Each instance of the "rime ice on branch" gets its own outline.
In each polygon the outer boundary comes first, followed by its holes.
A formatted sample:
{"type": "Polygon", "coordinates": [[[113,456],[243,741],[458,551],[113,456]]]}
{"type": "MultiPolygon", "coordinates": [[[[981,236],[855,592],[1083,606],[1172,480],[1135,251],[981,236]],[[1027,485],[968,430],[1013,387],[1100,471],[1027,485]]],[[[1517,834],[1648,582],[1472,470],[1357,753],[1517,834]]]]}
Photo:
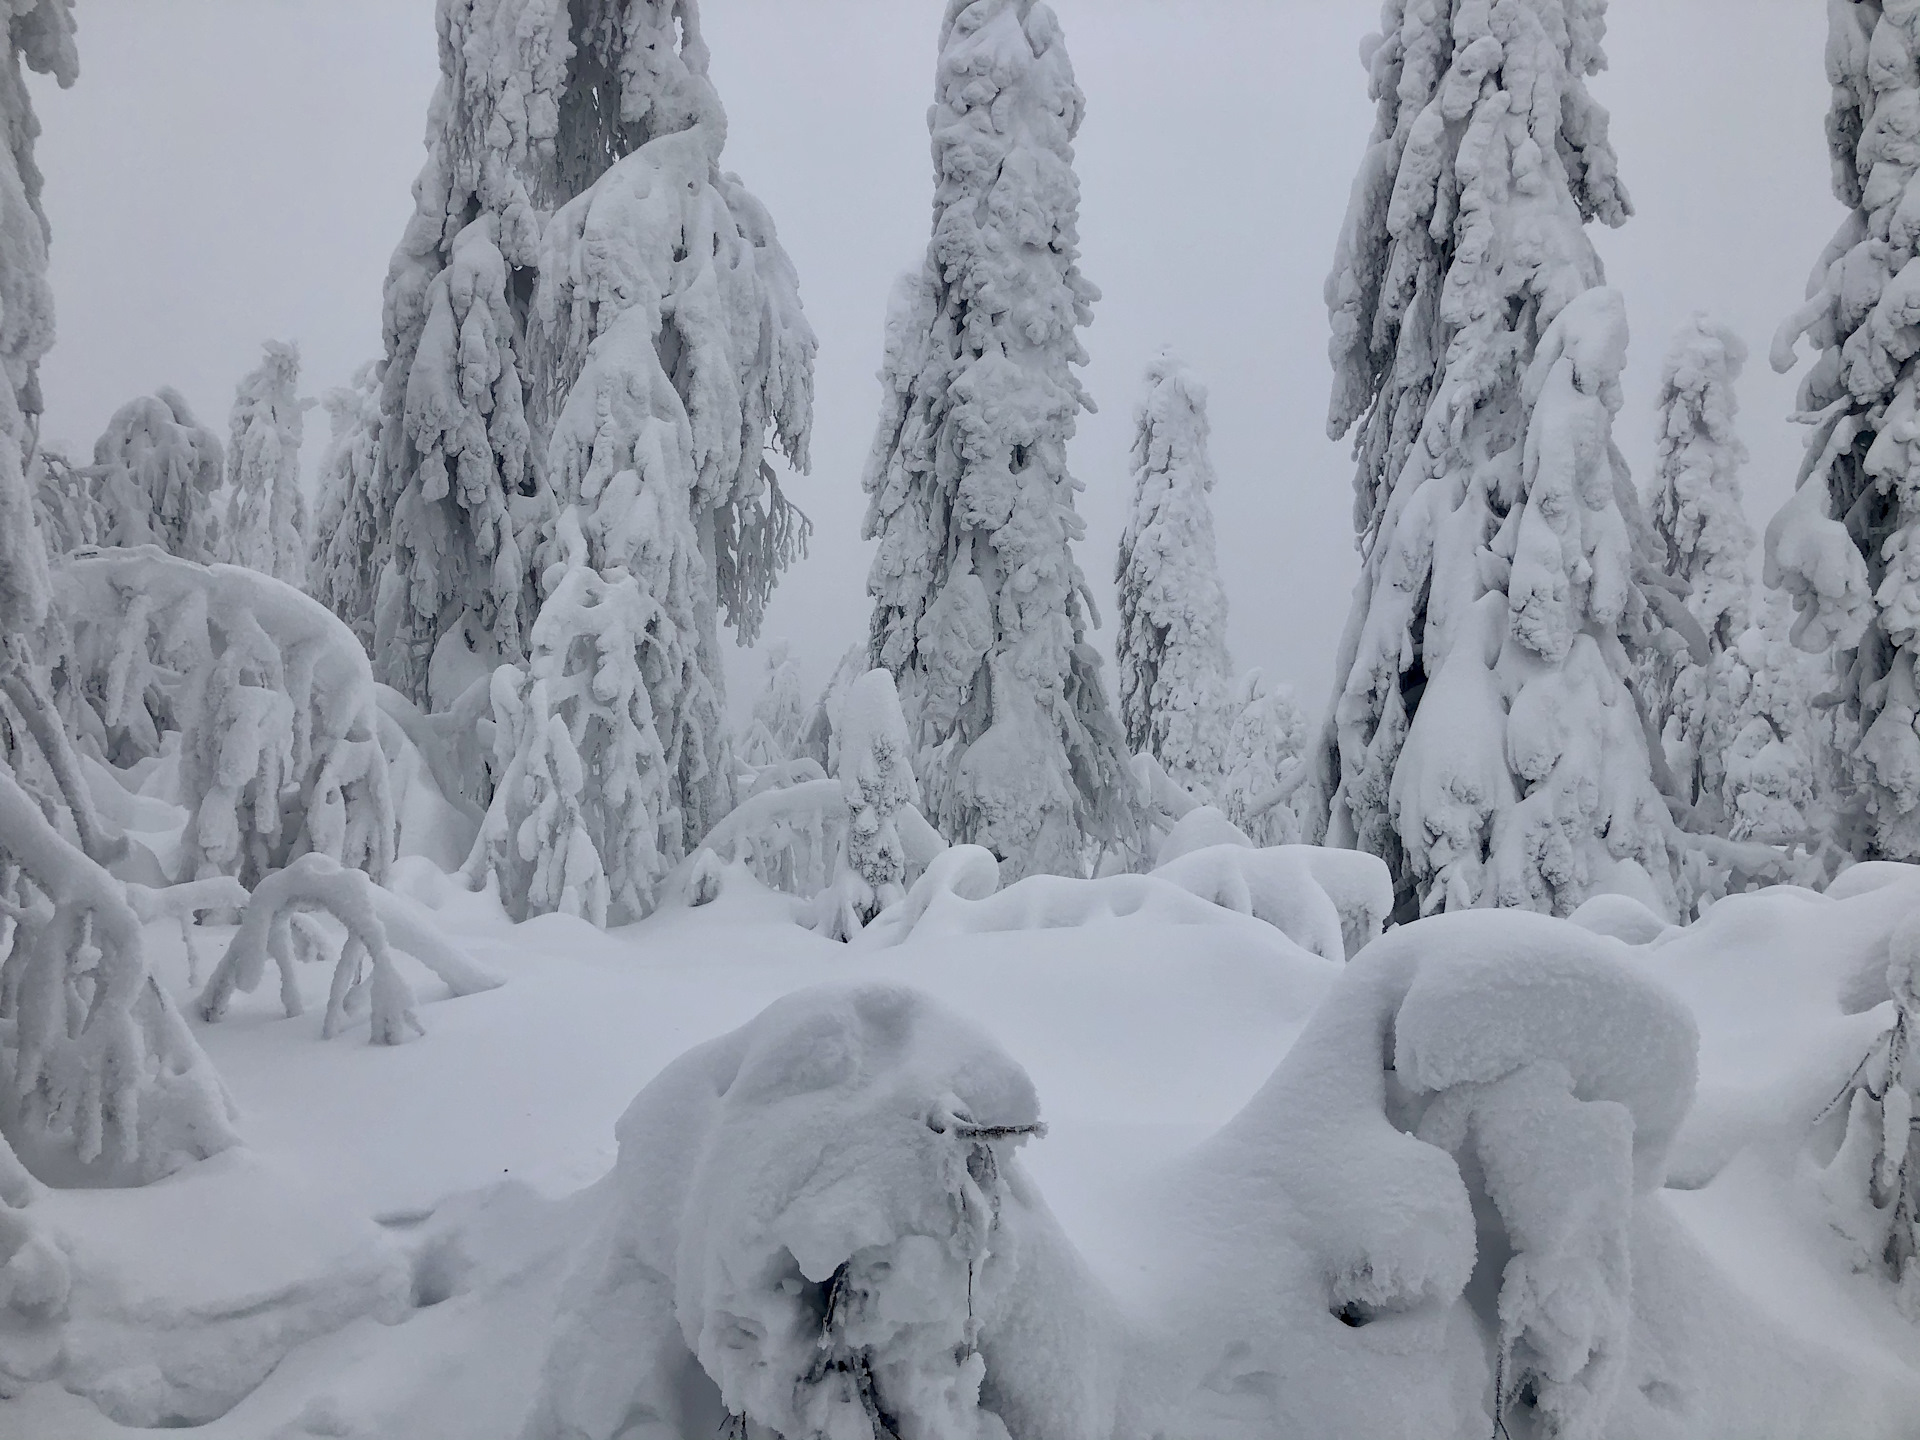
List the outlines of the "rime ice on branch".
{"type": "Polygon", "coordinates": [[[1365,563],[1336,673],[1336,700],[1320,760],[1329,838],[1382,855],[1393,869],[1405,912],[1493,903],[1568,912],[1606,872],[1631,861],[1668,892],[1670,817],[1654,783],[1642,718],[1627,684],[1634,663],[1626,650],[1656,629],[1636,578],[1651,540],[1610,433],[1626,340],[1625,315],[1582,228],[1594,216],[1616,225],[1629,214],[1600,109],[1583,80],[1601,67],[1602,0],[1390,4],[1382,16],[1387,31],[1364,51],[1380,115],[1351,199],[1327,293],[1335,377],[1329,428],[1337,437],[1357,425],[1356,521],[1365,563]]]}
{"type": "Polygon", "coordinates": [[[880,542],[868,583],[874,602],[871,661],[894,672],[919,753],[915,763],[935,826],[955,841],[979,841],[1006,859],[1014,872],[1082,873],[1089,845],[1132,837],[1134,809],[1122,738],[1108,711],[1087,629],[1086,586],[1070,548],[1081,535],[1065,451],[1086,396],[1072,367],[1087,360],[1077,336],[1098,293],[1076,267],[1078,190],[1071,145],[1084,109],[1055,16],[1040,0],[949,0],[942,28],[931,123],[936,181],[932,238],[923,269],[897,287],[886,326],[883,411],[863,482],[871,498],[864,534],[880,542]]]}
{"type": "Polygon", "coordinates": [[[1185,788],[1210,796],[1220,779],[1233,715],[1231,668],[1225,645],[1226,598],[1218,576],[1209,495],[1215,479],[1207,451],[1206,389],[1171,354],[1163,353],[1149,366],[1132,455],[1134,491],[1116,567],[1119,619],[1116,648],[1122,718],[1130,751],[1152,753],[1185,788]]]}

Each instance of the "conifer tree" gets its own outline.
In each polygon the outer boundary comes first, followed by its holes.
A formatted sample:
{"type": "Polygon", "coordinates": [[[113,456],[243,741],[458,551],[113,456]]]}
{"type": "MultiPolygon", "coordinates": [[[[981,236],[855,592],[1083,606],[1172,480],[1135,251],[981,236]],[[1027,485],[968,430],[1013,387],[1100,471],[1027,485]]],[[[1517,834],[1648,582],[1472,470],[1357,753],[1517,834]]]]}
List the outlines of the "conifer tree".
{"type": "Polygon", "coordinates": [[[306,581],[308,510],[300,482],[299,454],[304,432],[304,411],[313,402],[298,399],[299,353],[294,344],[265,341],[263,360],[237,386],[227,457],[227,516],[219,550],[221,560],[247,566],[298,586],[306,581]]]}
{"type": "Polygon", "coordinates": [[[1209,495],[1215,479],[1209,456],[1205,388],[1171,354],[1163,353],[1150,365],[1133,448],[1133,497],[1118,556],[1119,626],[1116,639],[1121,715],[1130,751],[1152,753],[1178,782],[1210,799],[1217,785],[1233,720],[1231,668],[1225,644],[1226,598],[1218,575],[1209,495]]]}
{"type": "Polygon", "coordinates": [[[1920,859],[1920,689],[1914,669],[1920,641],[1920,364],[1916,364],[1912,317],[1920,311],[1920,186],[1913,117],[1920,106],[1920,41],[1909,6],[1830,5],[1826,71],[1833,90],[1827,125],[1834,193],[1848,212],[1812,271],[1806,303],[1781,326],[1772,346],[1771,362],[1782,374],[1794,366],[1797,341],[1806,335],[1820,354],[1800,386],[1798,418],[1811,427],[1795,494],[1767,526],[1765,579],[1794,595],[1793,643],[1813,653],[1834,652],[1846,730],[1857,730],[1860,740],[1843,760],[1855,796],[1836,838],[1858,858],[1920,859]]]}
{"type": "Polygon", "coordinates": [[[116,410],[94,448],[94,470],[106,522],[101,543],[123,547],[155,543],[178,557],[205,564],[219,558],[222,531],[218,503],[225,453],[213,431],[199,424],[183,396],[170,387],[162,387],[155,395],[138,397],[116,410]]]}
{"type": "Polygon", "coordinates": [[[1637,647],[1656,627],[1637,579],[1652,541],[1611,434],[1627,337],[1624,311],[1582,227],[1594,217],[1618,225],[1629,213],[1600,108],[1584,84],[1603,64],[1604,0],[1517,0],[1492,7],[1470,0],[1388,1],[1384,29],[1363,51],[1379,118],[1354,188],[1327,291],[1335,374],[1329,432],[1338,437],[1357,426],[1356,521],[1364,567],[1336,672],[1336,698],[1321,758],[1326,835],[1384,857],[1395,877],[1400,915],[1492,903],[1568,913],[1607,870],[1630,861],[1671,896],[1673,820],[1654,782],[1645,720],[1629,687],[1637,647]]]}
{"type": "Polygon", "coordinates": [[[1084,109],[1056,18],[1041,0],[949,0],[942,25],[930,125],[935,165],[934,229],[923,268],[897,286],[887,325],[883,410],[863,482],[871,498],[864,534],[880,542],[868,584],[875,601],[870,661],[893,672],[917,751],[915,766],[935,826],[950,839],[985,844],[1007,863],[1009,876],[1038,871],[1081,873],[1091,843],[1131,838],[1136,821],[1122,734],[1109,712],[1087,630],[1091,609],[1071,545],[1082,535],[1065,451],[1080,410],[1091,405],[1073,369],[1087,359],[1077,336],[1098,293],[1077,268],[1078,187],[1071,148],[1084,109]]]}

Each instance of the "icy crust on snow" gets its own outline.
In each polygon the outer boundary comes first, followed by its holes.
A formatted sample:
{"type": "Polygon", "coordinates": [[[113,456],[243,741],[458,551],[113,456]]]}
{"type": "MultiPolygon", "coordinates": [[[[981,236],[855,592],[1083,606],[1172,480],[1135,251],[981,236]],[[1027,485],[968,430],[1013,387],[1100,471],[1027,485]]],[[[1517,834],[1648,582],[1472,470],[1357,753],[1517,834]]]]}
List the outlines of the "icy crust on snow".
{"type": "Polygon", "coordinates": [[[1039,1125],[1038,1101],[1028,1077],[980,1032],[914,991],[871,984],[816,988],[779,1000],[743,1029],[682,1056],[645,1089],[619,1123],[620,1158],[603,1188],[601,1221],[577,1255],[526,1440],[606,1440],[644,1428],[686,1436],[715,1428],[729,1415],[782,1435],[870,1436],[889,1432],[938,1440],[1004,1440],[1008,1428],[982,1398],[982,1383],[996,1373],[998,1329],[1026,1308],[1074,1296],[1036,1293],[1035,1282],[1078,1279],[1022,1263],[1034,1246],[1060,1247],[1050,1217],[1023,1179],[1014,1151],[1039,1125]]]}
{"type": "Polygon", "coordinates": [[[879,542],[867,583],[874,602],[871,661],[895,673],[917,749],[915,764],[933,824],[953,841],[987,845],[1019,874],[1079,874],[1102,844],[1133,839],[1124,741],[1105,701],[1096,654],[1086,640],[1091,605],[1072,547],[1082,534],[1066,452],[1080,408],[1091,405],[1073,369],[1087,360],[1077,336],[1098,293],[1077,268],[1078,187],[1071,148],[1084,108],[1056,16],[1041,0],[948,0],[929,118],[935,167],[934,229],[922,270],[896,287],[887,322],[882,411],[862,482],[871,499],[862,534],[879,542]]]}

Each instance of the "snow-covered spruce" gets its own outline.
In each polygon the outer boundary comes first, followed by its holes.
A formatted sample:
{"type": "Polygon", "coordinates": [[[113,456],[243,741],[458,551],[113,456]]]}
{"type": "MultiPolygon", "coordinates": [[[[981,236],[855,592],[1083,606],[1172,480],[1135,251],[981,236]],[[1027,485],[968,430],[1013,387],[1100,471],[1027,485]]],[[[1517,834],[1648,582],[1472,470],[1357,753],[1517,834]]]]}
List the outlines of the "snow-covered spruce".
{"type": "Polygon", "coordinates": [[[1132,843],[1136,820],[1123,738],[1107,707],[1095,653],[1084,637],[1092,605],[1071,548],[1082,532],[1065,455],[1079,409],[1092,405],[1072,368],[1087,359],[1077,336],[1098,293],[1076,267],[1078,192],[1071,145],[1084,109],[1056,18],[1042,0],[949,0],[942,26],[931,127],[935,165],[934,228],[923,269],[897,285],[886,325],[883,410],[863,481],[871,499],[863,534],[880,542],[868,583],[874,599],[871,662],[894,672],[918,751],[915,764],[934,824],[949,838],[988,846],[1018,872],[1082,873],[1093,853],[1114,842],[1132,843]]]}
{"type": "Polygon", "coordinates": [[[123,766],[168,752],[167,732],[179,732],[176,798],[191,814],[182,839],[182,879],[228,874],[249,886],[302,853],[317,852],[379,878],[395,853],[395,820],[378,732],[377,703],[366,656],[343,625],[316,602],[280,581],[243,567],[195,565],[151,547],[77,554],[58,563],[52,581],[66,630],[58,670],[64,722],[100,757],[123,766]]]}
{"type": "Polygon", "coordinates": [[[320,468],[305,588],[341,618],[370,651],[373,641],[373,604],[375,588],[390,546],[383,515],[373,507],[380,427],[378,364],[369,360],[355,371],[349,385],[332,388],[321,400],[329,418],[329,438],[320,468]]]}
{"type": "Polygon", "coordinates": [[[1849,212],[1812,269],[1806,303],[1781,325],[1770,355],[1776,371],[1791,370],[1800,337],[1810,338],[1820,355],[1800,387],[1798,418],[1811,427],[1795,494],[1767,525],[1765,581],[1789,589],[1799,612],[1792,639],[1808,651],[1840,651],[1837,690],[1861,737],[1849,760],[1858,816],[1846,817],[1839,840],[1859,856],[1920,857],[1920,695],[1913,666],[1920,635],[1920,446],[1913,421],[1920,410],[1920,374],[1911,322],[1920,309],[1920,180],[1920,155],[1913,150],[1914,113],[1920,105],[1920,35],[1906,6],[1830,5],[1826,68],[1833,91],[1827,126],[1835,195],[1849,212]]]}
{"type": "Polygon", "coordinates": [[[1336,671],[1336,696],[1320,755],[1314,829],[1387,858],[1402,893],[1402,914],[1495,902],[1567,913],[1621,863],[1646,871],[1670,907],[1673,821],[1656,786],[1643,722],[1630,691],[1634,650],[1658,628],[1639,582],[1652,542],[1610,431],[1626,344],[1625,314],[1582,228],[1591,217],[1618,224],[1629,212],[1606,137],[1606,117],[1583,83],[1601,64],[1601,0],[1527,0],[1492,8],[1459,2],[1385,7],[1386,34],[1365,51],[1380,118],[1354,189],[1327,292],[1335,373],[1329,430],[1338,436],[1357,424],[1356,518],[1365,562],[1336,671]]]}
{"type": "Polygon", "coordinates": [[[101,543],[112,523],[97,486],[97,473],[90,467],[75,465],[66,454],[42,445],[29,462],[27,480],[32,490],[34,516],[49,556],[54,556],[101,543]]]}
{"type": "Polygon", "coordinates": [[[1115,642],[1122,719],[1130,752],[1150,751],[1179,783],[1204,796],[1212,796],[1219,783],[1233,720],[1231,667],[1225,645],[1226,597],[1218,575],[1209,495],[1215,479],[1207,448],[1206,388],[1170,353],[1162,352],[1147,369],[1146,396],[1138,408],[1132,458],[1133,496],[1116,563],[1119,624],[1115,642]]]}
{"type": "Polygon", "coordinates": [[[798,661],[793,660],[788,642],[778,638],[768,644],[765,660],[766,677],[761,694],[756,698],[746,730],[735,745],[735,758],[740,764],[754,769],[785,764],[804,754],[804,735],[809,718],[798,661]]]}
{"type": "Polygon", "coordinates": [[[226,475],[227,512],[216,559],[247,566],[299,587],[307,582],[309,513],[300,480],[299,455],[304,429],[304,411],[314,403],[297,397],[300,363],[295,344],[267,340],[262,362],[239,383],[231,416],[226,475]]]}
{"type": "Polygon", "coordinates": [[[670,1435],[710,1434],[727,1422],[782,1436],[1001,1438],[1009,1428],[982,1400],[983,1383],[1027,1415],[1054,1412],[1043,1376],[1072,1373],[1076,1390],[1110,1383],[1111,1358],[1083,1341],[1091,1324],[1050,1331],[1042,1308],[1098,1302],[1089,1281],[1020,1167],[1016,1149],[1041,1127],[1032,1083],[988,1038],[928,999],[898,987],[868,984],[810,988],[776,1002],[743,1028],[683,1055],[645,1088],[619,1123],[620,1159],[589,1201],[591,1232],[577,1251],[525,1440],[611,1440],[644,1416],[670,1435]]]}
{"type": "Polygon", "coordinates": [[[1720,659],[1749,624],[1751,578],[1747,562],[1755,540],[1742,509],[1739,469],[1747,454],[1735,430],[1737,399],[1734,386],[1746,359],[1746,345],[1731,331],[1696,312],[1675,334],[1664,360],[1656,405],[1655,440],[1656,463],[1650,509],[1662,569],[1702,633],[1708,658],[1703,664],[1677,633],[1641,661],[1642,691],[1686,803],[1706,807],[1705,820],[1724,829],[1717,782],[1724,739],[1709,731],[1720,659]]]}
{"type": "Polygon", "coordinates": [[[1307,719],[1289,686],[1267,684],[1260,669],[1251,670],[1236,684],[1232,724],[1228,732],[1219,791],[1226,817],[1260,845],[1292,844],[1302,838],[1294,791],[1284,788],[1307,781],[1306,756],[1310,741],[1307,719]]]}
{"type": "Polygon", "coordinates": [[[596,925],[635,921],[651,909],[655,884],[679,855],[683,828],[644,672],[646,652],[673,623],[631,574],[610,579],[592,566],[574,510],[562,514],[560,531],[568,556],[549,570],[549,593],[535,623],[527,668],[501,666],[491,680],[497,782],[490,808],[466,867],[470,880],[495,877],[503,905],[516,920],[554,911],[581,916],[596,925]]]}
{"type": "Polygon", "coordinates": [[[221,530],[218,498],[225,459],[216,433],[198,423],[183,396],[165,386],[154,395],[138,397],[116,410],[94,448],[94,470],[107,525],[99,539],[118,548],[154,544],[181,558],[204,563],[218,558],[221,530]]]}
{"type": "Polygon", "coordinates": [[[904,899],[909,857],[901,831],[904,810],[918,815],[920,792],[911,767],[912,750],[893,677],[886,669],[873,669],[853,684],[843,712],[837,777],[847,810],[844,849],[830,904],[834,912],[822,928],[837,938],[848,938],[869,923],[881,910],[904,899]]]}
{"type": "Polygon", "coordinates": [[[362,1013],[367,1013],[371,1043],[393,1045],[425,1032],[414,1010],[414,997],[392,959],[393,946],[409,951],[460,997],[496,987],[502,982],[468,960],[439,936],[430,923],[413,914],[408,902],[376,885],[361,871],[344,868],[324,855],[309,853],[262,879],[249,897],[241,923],[194,1005],[203,1019],[211,1023],[224,1018],[235,991],[250,992],[258,985],[270,958],[278,969],[283,1007],[290,1018],[303,1013],[296,963],[325,958],[328,943],[310,917],[312,912],[328,913],[347,933],[336,960],[321,1035],[329,1039],[362,1013]]]}
{"type": "MultiPolygon", "coordinates": [[[[715,753],[667,739],[676,785],[725,790],[719,733],[687,704],[692,654],[717,692],[716,605],[750,639],[774,577],[802,542],[803,522],[781,498],[761,455],[769,431],[791,461],[805,468],[813,349],[787,261],[764,211],[717,163],[726,123],[709,81],[695,0],[589,0],[567,7],[536,0],[441,0],[441,71],[414,215],[388,274],[380,439],[367,512],[391,518],[391,546],[371,583],[347,566],[334,603],[346,614],[372,610],[382,677],[420,703],[430,701],[432,659],[443,640],[476,652],[484,666],[523,658],[539,600],[537,547],[553,538],[554,500],[584,506],[596,566],[628,565],[656,602],[683,622],[678,654],[656,654],[655,709],[664,726],[690,722],[715,753]]],[[[683,809],[691,828],[712,820],[712,794],[683,809]]]]}

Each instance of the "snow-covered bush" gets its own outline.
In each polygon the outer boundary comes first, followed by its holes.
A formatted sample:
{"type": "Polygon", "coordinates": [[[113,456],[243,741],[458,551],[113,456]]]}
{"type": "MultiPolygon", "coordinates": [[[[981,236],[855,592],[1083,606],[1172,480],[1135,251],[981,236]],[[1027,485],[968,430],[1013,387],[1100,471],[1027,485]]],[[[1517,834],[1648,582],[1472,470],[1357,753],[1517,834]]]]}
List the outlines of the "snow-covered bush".
{"type": "Polygon", "coordinates": [[[1861,739],[1849,758],[1862,823],[1845,825],[1842,840],[1862,855],[1920,858],[1920,694],[1914,678],[1915,645],[1920,636],[1920,447],[1914,425],[1920,382],[1910,321],[1920,303],[1920,268],[1911,257],[1920,237],[1920,194],[1911,137],[1920,94],[1912,19],[1904,6],[1830,5],[1826,67],[1833,94],[1827,124],[1834,192],[1848,213],[1812,270],[1806,303],[1783,323],[1772,344],[1771,363],[1783,373],[1794,366],[1799,338],[1806,335],[1821,353],[1800,386],[1798,418],[1811,427],[1795,494],[1767,525],[1765,581],[1791,591],[1799,613],[1792,640],[1808,651],[1843,651],[1837,689],[1861,739]]]}
{"type": "Polygon", "coordinates": [[[1600,109],[1583,80],[1601,66],[1602,5],[1595,0],[1526,0],[1499,12],[1462,0],[1386,9],[1388,32],[1365,49],[1379,119],[1349,206],[1327,292],[1335,373],[1329,430],[1337,436],[1357,425],[1356,521],[1365,563],[1354,610],[1341,646],[1335,701],[1319,769],[1327,837],[1387,858],[1408,912],[1493,903],[1569,913],[1604,869],[1628,861],[1652,875],[1672,906],[1672,819],[1654,782],[1644,725],[1629,687],[1635,651],[1658,630],[1640,583],[1651,539],[1610,432],[1627,338],[1623,300],[1607,287],[1583,223],[1620,223],[1629,213],[1600,109]]]}
{"type": "Polygon", "coordinates": [[[590,1233],[576,1253],[526,1440],[611,1440],[644,1415],[670,1434],[694,1434],[717,1419],[694,1408],[713,1388],[732,1425],[781,1436],[941,1436],[985,1440],[1008,1433],[985,1394],[1045,1410],[1045,1373],[1112,1362],[1085,1344],[1068,1350],[1056,1334],[1043,1357],[1031,1349],[1042,1310],[1097,1299],[1016,1159],[1024,1139],[1044,1132],[1032,1083],[990,1040],[933,1002],[902,988],[872,984],[819,987],[781,999],[743,1028],[688,1052],[648,1085],[619,1122],[620,1157],[591,1200],[590,1233]]]}
{"type": "Polygon", "coordinates": [[[216,559],[247,566],[299,587],[307,582],[309,513],[300,480],[299,455],[304,433],[304,412],[313,403],[297,397],[300,362],[295,344],[267,340],[262,362],[239,383],[231,416],[226,475],[227,510],[216,559]]]}
{"type": "Polygon", "coordinates": [[[380,427],[378,363],[369,361],[355,371],[350,385],[332,388],[321,401],[329,417],[330,435],[320,469],[306,588],[339,616],[369,650],[372,645],[375,588],[390,546],[385,515],[374,508],[380,427]]]}
{"type": "Polygon", "coordinates": [[[1216,797],[1233,721],[1231,668],[1225,644],[1226,600],[1217,569],[1210,499],[1214,476],[1207,450],[1206,388],[1171,354],[1163,351],[1147,369],[1147,394],[1137,410],[1132,459],[1134,490],[1116,567],[1119,619],[1116,643],[1121,715],[1130,752],[1150,751],[1179,783],[1207,799],[1216,797]]]}
{"type": "Polygon", "coordinates": [[[987,845],[1017,872],[1080,873],[1101,845],[1135,838],[1125,740],[1109,711],[1087,631],[1086,586],[1071,549],[1081,533],[1065,456],[1079,410],[1089,404],[1073,367],[1087,358],[1076,336],[1098,294],[1076,267],[1078,192],[1071,145],[1084,111],[1057,20],[1042,0],[949,0],[942,26],[931,127],[935,167],[933,235],[922,270],[897,286],[887,321],[883,408],[863,482],[871,498],[863,534],[880,542],[868,582],[875,604],[870,662],[894,672],[918,751],[915,764],[934,824],[951,839],[987,845]]]}
{"type": "Polygon", "coordinates": [[[532,650],[526,670],[502,665],[491,680],[497,787],[467,867],[470,880],[495,876],[502,902],[514,919],[554,912],[578,915],[597,925],[628,923],[649,913],[657,881],[681,854],[682,821],[646,680],[648,653],[674,624],[632,575],[609,579],[587,562],[587,544],[571,509],[560,524],[569,557],[550,571],[551,589],[532,630],[532,650]]]}
{"type": "Polygon", "coordinates": [[[94,472],[107,524],[101,543],[122,547],[154,544],[184,559],[203,563],[218,558],[221,530],[218,501],[224,463],[222,447],[214,432],[198,423],[182,395],[165,386],[154,395],[138,397],[117,409],[94,448],[94,472]]]}
{"type": "Polygon", "coordinates": [[[1308,778],[1305,755],[1311,740],[1305,715],[1289,686],[1268,686],[1257,668],[1241,679],[1235,691],[1235,711],[1227,738],[1222,777],[1218,789],[1225,815],[1259,845],[1293,844],[1301,839],[1301,828],[1291,793],[1283,792],[1283,784],[1300,784],[1308,778]]]}
{"type": "Polygon", "coordinates": [[[908,872],[908,848],[901,834],[901,811],[916,811],[921,797],[911,766],[911,747],[892,674],[877,668],[864,674],[850,689],[843,713],[838,778],[847,813],[843,854],[836,881],[831,931],[843,939],[867,925],[878,912],[904,898],[908,872]]]}
{"type": "Polygon", "coordinates": [[[53,584],[66,631],[58,663],[62,714],[81,742],[121,766],[164,753],[170,730],[180,734],[176,800],[188,809],[180,879],[229,874],[247,885],[312,850],[379,878],[394,855],[395,822],[378,734],[377,703],[366,655],[337,618],[292,587],[245,567],[199,565],[144,547],[73,555],[57,564],[53,584]]]}
{"type": "Polygon", "coordinates": [[[330,944],[310,918],[313,911],[330,915],[346,929],[345,940],[336,958],[321,1036],[329,1039],[363,1011],[368,1015],[371,1043],[393,1045],[424,1032],[415,1012],[413,995],[394,963],[390,947],[397,946],[414,955],[458,996],[477,993],[502,983],[452,948],[398,896],[375,885],[362,871],[347,869],[323,855],[309,853],[264,878],[253,890],[241,923],[194,1005],[209,1023],[222,1020],[236,991],[250,992],[258,985],[270,958],[278,968],[282,1003],[289,1018],[303,1014],[296,962],[323,958],[330,944]]]}

